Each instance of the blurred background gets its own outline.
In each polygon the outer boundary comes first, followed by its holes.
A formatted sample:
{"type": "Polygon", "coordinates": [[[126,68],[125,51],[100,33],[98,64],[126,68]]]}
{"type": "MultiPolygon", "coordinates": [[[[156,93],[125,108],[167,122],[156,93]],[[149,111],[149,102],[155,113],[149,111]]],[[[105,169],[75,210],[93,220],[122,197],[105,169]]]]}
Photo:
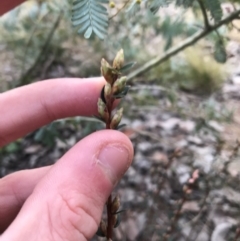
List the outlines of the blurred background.
{"type": "MultiPolygon", "coordinates": [[[[112,62],[117,50],[124,48],[126,62],[134,61],[137,65],[129,72],[131,89],[121,104],[124,108],[124,116],[122,123],[128,125],[121,130],[132,140],[135,151],[134,162],[115,190],[121,197],[121,206],[125,211],[121,213],[121,223],[115,232],[115,240],[138,241],[167,241],[219,241],[240,240],[240,160],[239,156],[240,112],[240,20],[238,19],[223,25],[192,45],[158,64],[137,76],[130,74],[139,69],[146,63],[157,56],[162,56],[181,44],[203,29],[204,23],[200,6],[196,3],[189,7],[184,0],[173,1],[177,4],[162,4],[159,9],[154,9],[155,14],[145,8],[146,2],[115,1],[109,8],[110,23],[107,36],[103,42],[94,35],[87,41],[71,26],[71,2],[66,0],[30,0],[0,18],[0,91],[4,92],[13,88],[45,79],[61,77],[83,77],[100,76],[100,62],[102,57],[112,62]]],[[[90,133],[104,128],[102,124],[91,118],[77,117],[56,121],[0,149],[0,173],[1,177],[18,170],[27,169],[53,164],[78,141],[90,133]]],[[[236,1],[221,1],[222,19],[240,8],[236,1]]],[[[213,19],[209,16],[210,23],[214,24],[213,19]]],[[[96,236],[92,240],[102,240],[96,236]]]]}

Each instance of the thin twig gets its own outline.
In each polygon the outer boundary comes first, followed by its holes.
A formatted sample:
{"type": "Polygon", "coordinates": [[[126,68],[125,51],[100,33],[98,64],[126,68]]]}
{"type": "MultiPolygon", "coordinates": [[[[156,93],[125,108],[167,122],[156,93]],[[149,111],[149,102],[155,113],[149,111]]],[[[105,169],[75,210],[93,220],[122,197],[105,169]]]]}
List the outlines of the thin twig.
{"type": "Polygon", "coordinates": [[[107,241],[109,241],[113,239],[113,215],[111,209],[112,211],[112,195],[110,195],[107,202],[107,217],[108,215],[107,224],[107,241]]]}
{"type": "Polygon", "coordinates": [[[61,11],[58,16],[50,31],[48,36],[42,48],[42,49],[39,54],[34,63],[20,79],[18,84],[19,86],[24,84],[28,84],[29,81],[28,80],[29,78],[32,74],[36,67],[37,67],[43,56],[46,52],[50,43],[55,32],[55,31],[60,23],[63,14],[62,11],[61,11]]]}
{"type": "Polygon", "coordinates": [[[164,234],[163,239],[165,241],[167,241],[170,236],[175,229],[176,227],[176,225],[180,217],[182,209],[183,206],[186,201],[186,194],[184,194],[184,195],[180,201],[180,203],[176,212],[173,218],[172,218],[170,226],[168,228],[166,233],[164,234]]]}
{"type": "MultiPolygon", "coordinates": [[[[159,176],[158,174],[158,179],[156,183],[157,183],[158,189],[153,195],[154,204],[155,202],[159,211],[162,207],[160,206],[161,204],[161,202],[159,202],[159,196],[160,190],[162,190],[165,183],[167,174],[167,170],[169,170],[172,164],[176,157],[177,157],[181,154],[181,150],[177,149],[174,152],[168,156],[168,160],[167,164],[163,166],[162,172],[159,176]]],[[[155,210],[154,205],[152,205],[149,210],[147,216],[147,222],[149,223],[150,227],[154,227],[153,222],[153,218],[155,214],[155,210]]],[[[149,236],[151,236],[153,240],[155,229],[153,229],[153,233],[149,236]]]]}
{"type": "Polygon", "coordinates": [[[36,32],[39,28],[39,23],[47,16],[49,15],[47,14],[45,14],[39,18],[40,14],[40,7],[38,10],[38,14],[36,18],[38,19],[34,26],[32,30],[25,46],[24,55],[24,60],[22,64],[21,71],[21,76],[25,70],[26,61],[25,60],[28,55],[28,50],[29,52],[30,45],[34,36],[36,32]]]}
{"type": "Polygon", "coordinates": [[[204,4],[202,0],[197,0],[199,4],[202,14],[204,19],[205,29],[209,29],[210,28],[210,24],[209,23],[207,14],[204,4]]]}
{"type": "Polygon", "coordinates": [[[167,241],[171,235],[175,230],[179,219],[181,215],[183,206],[187,200],[188,195],[194,190],[195,186],[196,183],[199,178],[199,171],[197,168],[192,174],[192,175],[184,186],[183,189],[183,195],[179,202],[180,202],[176,211],[172,219],[171,218],[170,224],[165,233],[163,236],[163,241],[167,241]]]}
{"type": "Polygon", "coordinates": [[[239,226],[236,230],[235,236],[233,241],[238,241],[240,237],[240,228],[239,226]]]}
{"type": "Polygon", "coordinates": [[[154,67],[169,59],[171,57],[190,46],[191,46],[199,40],[209,34],[223,25],[228,23],[235,19],[239,16],[240,12],[240,9],[239,9],[214,25],[211,26],[207,29],[201,30],[196,33],[190,37],[183,41],[178,45],[169,49],[163,56],[159,56],[154,58],[146,63],[145,64],[128,75],[128,80],[133,80],[135,77],[147,72],[148,71],[154,67]]]}
{"type": "Polygon", "coordinates": [[[118,8],[118,11],[110,17],[109,18],[110,21],[112,19],[120,13],[120,11],[122,11],[130,1],[131,0],[127,0],[124,4],[119,10],[118,8]]]}

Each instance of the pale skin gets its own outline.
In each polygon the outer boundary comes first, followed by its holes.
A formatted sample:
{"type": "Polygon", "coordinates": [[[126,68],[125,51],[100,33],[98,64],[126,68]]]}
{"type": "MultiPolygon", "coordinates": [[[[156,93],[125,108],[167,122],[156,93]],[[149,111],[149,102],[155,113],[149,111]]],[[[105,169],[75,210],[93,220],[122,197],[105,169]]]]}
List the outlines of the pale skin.
{"type": "MultiPolygon", "coordinates": [[[[95,233],[101,218],[103,208],[109,195],[131,163],[133,156],[132,144],[126,136],[119,132],[110,130],[103,130],[92,134],[79,142],[64,155],[55,165],[31,170],[20,171],[0,179],[0,234],[0,241],[85,241],[90,239],[95,233]]],[[[0,108],[1,112],[0,125],[0,146],[3,146],[32,131],[57,119],[74,116],[90,116],[97,113],[97,100],[104,83],[103,78],[77,79],[68,78],[64,79],[47,80],[22,87],[0,94],[0,108]]],[[[0,0],[0,16],[19,4],[24,0],[0,0]]]]}

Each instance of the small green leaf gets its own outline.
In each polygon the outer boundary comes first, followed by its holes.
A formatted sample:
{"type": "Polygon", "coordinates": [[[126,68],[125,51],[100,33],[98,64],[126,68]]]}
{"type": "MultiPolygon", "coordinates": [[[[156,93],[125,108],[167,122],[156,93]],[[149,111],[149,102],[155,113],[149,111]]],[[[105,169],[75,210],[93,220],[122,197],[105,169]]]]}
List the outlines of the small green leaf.
{"type": "Polygon", "coordinates": [[[118,126],[117,126],[116,130],[118,130],[126,126],[126,124],[122,124],[118,126]]]}
{"type": "Polygon", "coordinates": [[[115,95],[113,95],[116,99],[123,98],[125,95],[126,97],[126,93],[127,94],[130,87],[131,86],[125,86],[124,90],[121,92],[115,95]]]}
{"type": "Polygon", "coordinates": [[[119,214],[120,213],[128,211],[126,210],[122,209],[124,210],[119,210],[114,214],[119,214]]]}
{"type": "Polygon", "coordinates": [[[125,64],[120,70],[120,72],[123,72],[128,70],[133,67],[136,63],[137,62],[132,62],[125,64]]]}
{"type": "Polygon", "coordinates": [[[75,1],[73,4],[73,8],[72,9],[73,11],[78,9],[85,5],[87,1],[88,0],[85,0],[81,1],[75,1]]]}
{"type": "Polygon", "coordinates": [[[89,21],[86,21],[78,31],[78,33],[83,33],[88,27],[90,23],[89,21]]]}
{"type": "Polygon", "coordinates": [[[93,15],[92,18],[94,20],[98,23],[103,26],[108,27],[108,18],[103,15],[99,15],[97,16],[93,15]]]}
{"type": "Polygon", "coordinates": [[[224,44],[221,40],[217,41],[215,44],[214,57],[217,62],[221,63],[225,63],[227,60],[227,55],[226,50],[224,44]]]}
{"type": "Polygon", "coordinates": [[[20,148],[19,144],[15,142],[11,143],[5,147],[5,149],[8,153],[12,153],[17,152],[20,148]]]}
{"type": "Polygon", "coordinates": [[[104,39],[104,34],[98,30],[95,26],[93,26],[93,30],[96,35],[102,40],[104,39]]]}
{"type": "Polygon", "coordinates": [[[105,125],[105,121],[99,116],[93,115],[93,118],[97,119],[99,121],[103,122],[105,125]]]}
{"type": "Polygon", "coordinates": [[[103,6],[97,3],[93,4],[92,4],[91,8],[97,12],[99,13],[106,14],[107,13],[107,9],[103,6]]]}
{"type": "Polygon", "coordinates": [[[168,5],[169,5],[171,1],[169,0],[152,0],[148,7],[149,7],[149,10],[154,14],[156,14],[158,11],[160,7],[168,7],[168,5]]]}
{"type": "Polygon", "coordinates": [[[204,3],[206,7],[209,11],[211,13],[213,20],[214,18],[215,23],[220,21],[222,18],[223,14],[221,6],[221,4],[220,0],[204,0],[204,3]]]}
{"type": "Polygon", "coordinates": [[[115,224],[114,227],[115,228],[116,228],[120,225],[121,221],[120,215],[117,215],[117,219],[115,224]]]}
{"type": "Polygon", "coordinates": [[[89,16],[88,15],[84,16],[84,17],[77,20],[72,20],[72,23],[74,27],[80,25],[80,24],[84,24],[85,20],[86,21],[89,23],[90,23],[89,16]]]}

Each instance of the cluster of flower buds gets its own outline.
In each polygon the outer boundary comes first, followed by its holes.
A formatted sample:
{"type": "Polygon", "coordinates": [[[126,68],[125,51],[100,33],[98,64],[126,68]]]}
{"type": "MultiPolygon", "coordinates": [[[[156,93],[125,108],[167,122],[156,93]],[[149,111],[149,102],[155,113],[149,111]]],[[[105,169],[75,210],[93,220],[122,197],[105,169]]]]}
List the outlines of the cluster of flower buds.
{"type": "MultiPolygon", "coordinates": [[[[123,112],[123,108],[116,111],[114,115],[112,115],[113,104],[115,100],[124,97],[127,93],[129,88],[130,87],[126,85],[127,81],[127,77],[121,77],[122,72],[132,67],[135,63],[129,63],[124,66],[124,54],[122,48],[117,54],[113,62],[112,66],[104,59],[102,59],[101,64],[101,72],[106,81],[106,83],[101,92],[101,96],[98,100],[98,114],[97,118],[104,122],[106,125],[106,129],[119,129],[124,125],[119,125],[122,118],[123,112]]],[[[117,195],[112,201],[111,195],[107,202],[107,222],[102,220],[97,231],[97,235],[102,237],[106,237],[108,241],[112,241],[112,230],[118,226],[120,222],[119,214],[123,211],[119,211],[120,204],[120,200],[117,195]]]]}
{"type": "MultiPolygon", "coordinates": [[[[120,222],[120,217],[119,215],[121,211],[119,211],[120,205],[120,200],[119,196],[116,196],[113,200],[111,204],[111,213],[112,217],[111,217],[113,221],[113,227],[115,228],[119,226],[120,222]]],[[[107,225],[105,221],[103,220],[101,220],[99,227],[96,234],[101,237],[106,237],[107,235],[107,225]]]]}
{"type": "Polygon", "coordinates": [[[118,226],[120,223],[119,209],[120,205],[120,200],[119,196],[117,196],[113,199],[111,207],[111,212],[113,216],[113,221],[114,219],[113,224],[114,228],[118,227],[118,226]]]}
{"type": "Polygon", "coordinates": [[[121,120],[123,112],[122,108],[116,112],[113,116],[111,115],[113,104],[115,100],[124,97],[127,93],[129,88],[130,87],[126,85],[127,81],[127,77],[121,77],[121,71],[124,66],[124,54],[122,48],[117,54],[113,62],[112,66],[104,59],[102,59],[101,64],[101,72],[106,81],[106,83],[101,93],[101,96],[98,101],[98,113],[101,119],[106,123],[107,129],[117,129],[121,120]]]}

